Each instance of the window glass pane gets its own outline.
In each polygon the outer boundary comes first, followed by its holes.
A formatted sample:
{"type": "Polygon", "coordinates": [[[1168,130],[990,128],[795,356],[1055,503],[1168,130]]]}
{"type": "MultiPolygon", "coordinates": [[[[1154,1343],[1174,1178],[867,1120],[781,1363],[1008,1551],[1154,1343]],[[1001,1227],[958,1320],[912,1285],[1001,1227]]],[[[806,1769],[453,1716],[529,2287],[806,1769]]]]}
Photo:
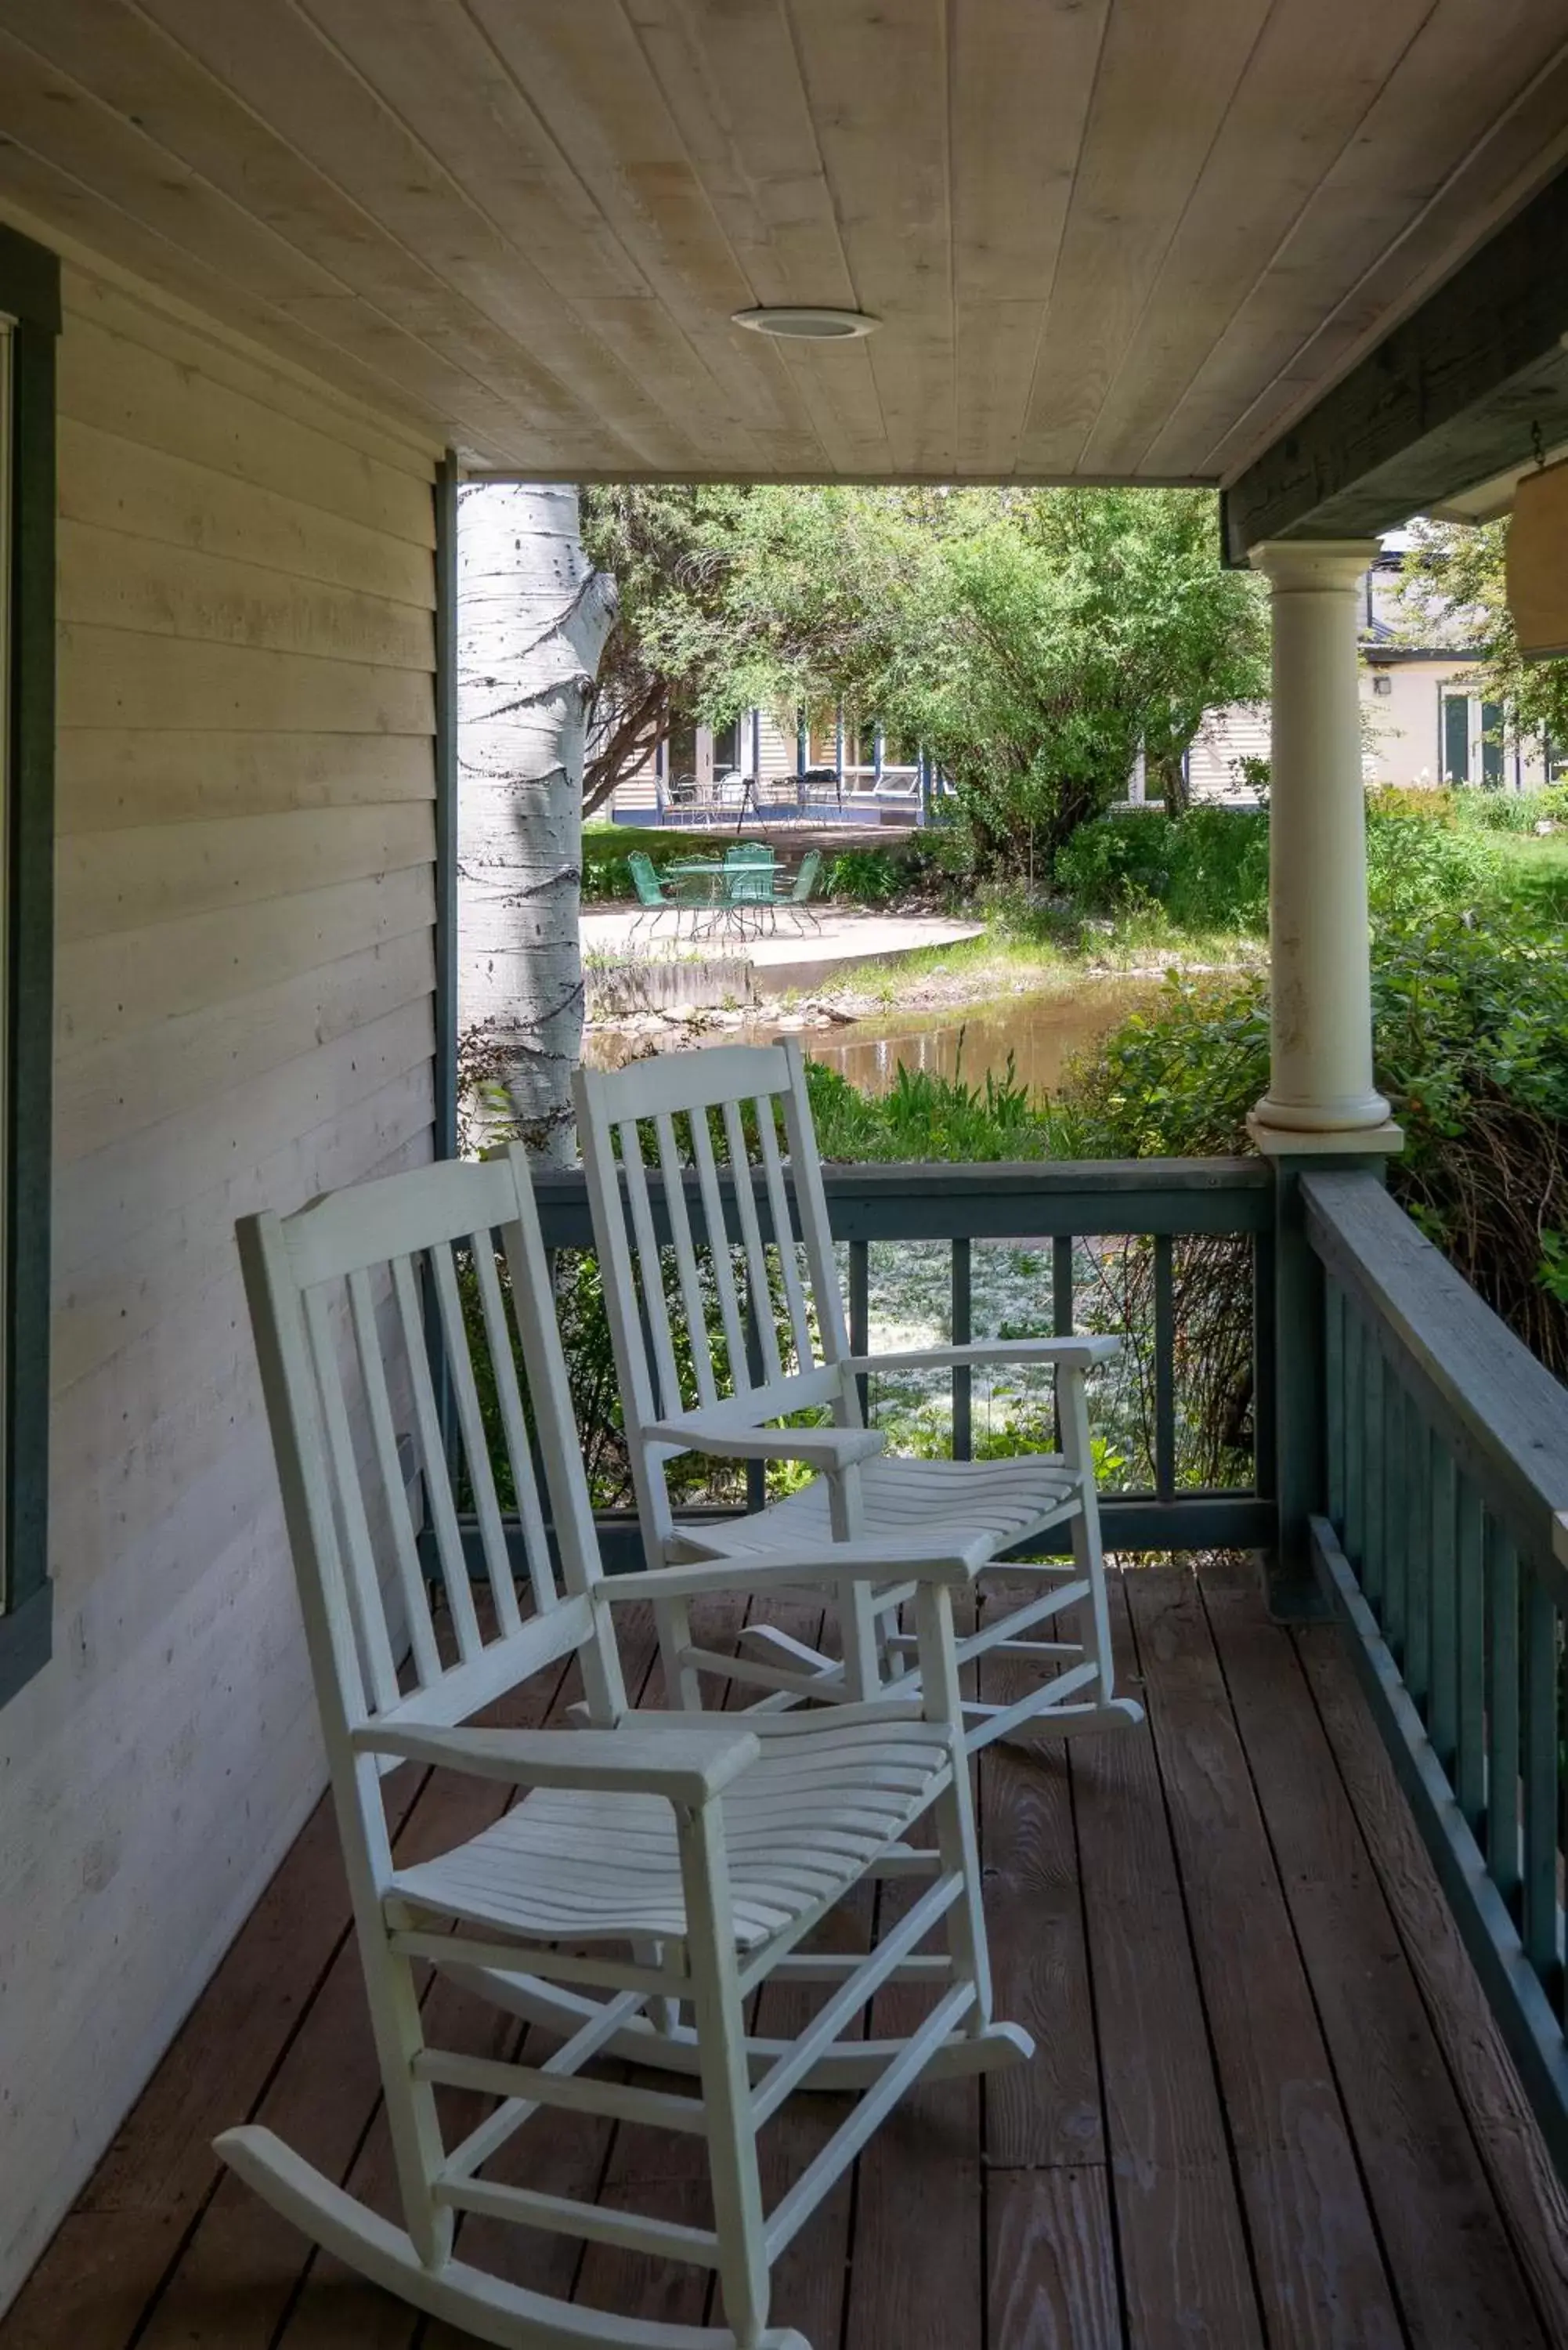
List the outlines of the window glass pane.
{"type": "Polygon", "coordinates": [[[1466,695],[1445,695],[1443,699],[1443,780],[1448,783],[1467,783],[1469,779],[1469,702],[1466,695]]]}
{"type": "Polygon", "coordinates": [[[1501,703],[1489,702],[1481,704],[1482,741],[1481,762],[1483,785],[1490,788],[1500,788],[1504,779],[1504,712],[1501,703]]]}

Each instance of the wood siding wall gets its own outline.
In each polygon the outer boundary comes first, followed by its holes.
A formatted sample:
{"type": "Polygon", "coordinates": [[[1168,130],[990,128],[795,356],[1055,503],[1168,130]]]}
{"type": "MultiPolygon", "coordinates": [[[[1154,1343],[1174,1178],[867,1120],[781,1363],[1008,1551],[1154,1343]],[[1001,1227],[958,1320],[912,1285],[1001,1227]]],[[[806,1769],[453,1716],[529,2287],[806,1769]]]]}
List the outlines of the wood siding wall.
{"type": "MultiPolygon", "coordinates": [[[[323,1775],[233,1237],[234,1216],[418,1160],[431,1150],[433,951],[433,543],[430,453],[397,431],[110,282],[72,270],[60,362],[60,701],[52,1548],[56,1659],[0,1716],[0,2306],[60,2218],[319,1792],[323,1775]]],[[[85,2258],[109,2260],[123,2215],[81,2218],[85,2258]]]]}

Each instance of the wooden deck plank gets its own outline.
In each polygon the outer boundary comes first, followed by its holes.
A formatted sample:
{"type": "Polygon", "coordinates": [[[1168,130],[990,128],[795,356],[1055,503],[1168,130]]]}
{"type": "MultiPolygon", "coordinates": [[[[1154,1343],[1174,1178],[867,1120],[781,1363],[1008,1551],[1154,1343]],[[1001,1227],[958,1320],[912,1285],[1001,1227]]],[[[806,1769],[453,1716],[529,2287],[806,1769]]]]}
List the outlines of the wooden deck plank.
{"type": "Polygon", "coordinates": [[[1568,2193],[1553,2168],[1413,1819],[1366,1707],[1336,1630],[1314,1626],[1293,1637],[1409,1966],[1458,2089],[1520,2262],[1530,2282],[1549,2341],[1568,2343],[1568,2193]]]}
{"type": "MultiPolygon", "coordinates": [[[[1124,1674],[1145,1673],[1151,1725],[1111,1737],[1014,1753],[982,1767],[981,1829],[998,1943],[999,2007],[1043,2033],[1050,2058],[1012,2076],[981,2163],[981,2112],[999,2085],[943,2085],[904,2106],[780,2264],[773,2316],[829,2350],[1436,2350],[1568,2340],[1568,2213],[1334,1634],[1272,1628],[1248,1593],[1159,1569],[1131,1572],[1111,1595],[1124,1674]],[[1072,2013],[1081,2045],[1050,2050],[1072,2013]]],[[[378,2208],[396,2204],[331,1815],[310,1823],[0,2333],[0,2350],[472,2350],[318,2254],[215,2168],[209,2140],[234,2114],[255,2110],[378,2208]]],[[[528,2182],[701,2216],[701,2147],[559,2116],[513,2157],[528,2182]]],[[[701,2318],[710,2295],[701,2272],[629,2262],[496,2222],[467,2221],[463,2252],[525,2281],[653,2315],[701,2318]]],[[[842,2116],[840,2101],[793,2100],[763,2140],[770,2203],[842,2116]]],[[[449,1776],[410,1786],[398,1849],[406,1856],[463,1832],[451,1805],[495,1798],[449,1776]]],[[[438,1981],[425,2015],[447,2045],[515,2046],[519,2029],[438,1981]]],[[[791,2022],[815,1994],[775,1987],[760,2012],[763,2024],[791,2022]]],[[[641,1615],[622,1622],[638,1682],[652,1651],[641,1615]]],[[[901,1994],[883,1994],[871,2028],[897,2030],[901,1994]]]]}
{"type": "Polygon", "coordinates": [[[1096,2166],[992,2170],[987,2189],[989,2350],[1110,2350],[1122,2340],[1113,2233],[1106,2170],[1096,2166]]]}
{"type": "Polygon", "coordinates": [[[119,2350],[143,2316],[180,2245],[223,2176],[210,2142],[216,2131],[259,2099],[348,1926],[348,1906],[330,1803],[322,1799],[70,2213],[38,2262],[0,2327],[7,2350],[119,2350]]]}
{"type": "Polygon", "coordinates": [[[1437,2045],[1289,1635],[1267,1619],[1252,1581],[1232,1585],[1215,1577],[1201,1592],[1271,1839],[1281,1861],[1283,1889],[1366,2180],[1385,2253],[1412,2343],[1437,2350],[1484,2350],[1503,2341],[1522,2350],[1545,2350],[1545,2342],[1454,2088],[1437,2045]]]}
{"type": "Polygon", "coordinates": [[[1403,2334],[1345,2117],[1194,1579],[1168,1571],[1129,1575],[1127,1586],[1212,2043],[1237,2159],[1270,2350],[1397,2350],[1403,2334]]]}
{"type": "MultiPolygon", "coordinates": [[[[989,2166],[1026,2168],[1101,2164],[1106,2146],[1066,1742],[1032,1732],[1029,1744],[998,1742],[981,1752],[978,1771],[979,1822],[996,2013],[1030,2030],[1037,2045],[1033,2064],[1007,2070],[987,2080],[982,2156],[989,2166]]],[[[978,1693],[987,1703],[1013,1703],[1039,1681],[1038,1669],[1025,1659],[981,1659],[978,1693]]],[[[1037,1584],[986,1590],[985,1610],[1006,1609],[1039,1593],[1037,1584]]]]}
{"type": "MultiPolygon", "coordinates": [[[[1243,2217],[1195,1968],[1151,1729],[1147,1722],[1132,1730],[1073,1742],[1071,1762],[1115,2208],[1130,2350],[1158,2350],[1174,2338],[1187,2350],[1255,2350],[1262,2336],[1243,2217]]],[[[1109,1587],[1119,1689],[1140,1695],[1125,1586],[1135,1571],[1109,1587]]]]}
{"type": "MultiPolygon", "coordinates": [[[[982,2255],[983,2200],[981,2159],[981,2085],[975,2080],[919,2085],[894,2110],[863,2152],[857,2165],[850,2286],[842,2350],[981,2350],[986,2336],[982,2255]]],[[[892,2036],[909,2031],[929,2008],[929,1996],[898,1985],[880,1993],[870,2007],[871,2035],[892,2036]]],[[[895,1880],[878,1889],[877,1929],[898,1915],[912,1896],[895,1880]]],[[[912,1842],[931,1841],[918,1829],[912,1842]]]]}

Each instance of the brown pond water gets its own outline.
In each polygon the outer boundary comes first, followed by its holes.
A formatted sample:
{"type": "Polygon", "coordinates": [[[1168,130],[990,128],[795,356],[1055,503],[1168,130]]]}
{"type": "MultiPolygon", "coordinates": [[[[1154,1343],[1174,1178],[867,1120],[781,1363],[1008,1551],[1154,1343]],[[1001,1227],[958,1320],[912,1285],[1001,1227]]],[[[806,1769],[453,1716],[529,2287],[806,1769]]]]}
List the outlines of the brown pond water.
{"type": "Polygon", "coordinates": [[[888,1090],[899,1065],[978,1084],[989,1073],[1002,1077],[1012,1056],[1015,1078],[1032,1096],[1057,1090],[1067,1065],[1159,992],[1160,981],[1146,980],[1086,980],[1071,992],[993,1001],[956,1014],[951,1010],[899,1018],[882,1015],[845,1027],[807,1031],[803,1039],[811,1056],[838,1070],[860,1091],[876,1096],[888,1090]]]}
{"type": "MultiPolygon", "coordinates": [[[[1033,1095],[1056,1090],[1070,1060],[1094,1046],[1114,1025],[1158,994],[1159,979],[1085,979],[1070,991],[1001,999],[960,1011],[950,1008],[900,1016],[884,1014],[844,1026],[785,1028],[761,1021],[714,1027],[692,1038],[692,1043],[765,1042],[783,1033],[800,1033],[808,1055],[839,1071],[859,1090],[875,1096],[889,1089],[898,1065],[978,1083],[990,1072],[1002,1077],[1012,1055],[1016,1080],[1033,1095]]],[[[590,1033],[585,1055],[594,1066],[616,1066],[647,1046],[647,1041],[622,1031],[604,1027],[590,1033]]],[[[672,1038],[659,1049],[678,1049],[672,1038]]]]}

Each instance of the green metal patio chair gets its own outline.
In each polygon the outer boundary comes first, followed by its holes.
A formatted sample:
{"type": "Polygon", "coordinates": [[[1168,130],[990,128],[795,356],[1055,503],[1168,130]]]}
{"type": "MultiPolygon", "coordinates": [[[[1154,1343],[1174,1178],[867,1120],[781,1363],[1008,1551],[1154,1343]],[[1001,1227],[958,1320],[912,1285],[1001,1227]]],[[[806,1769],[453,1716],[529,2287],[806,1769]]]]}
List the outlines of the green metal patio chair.
{"type": "Polygon", "coordinates": [[[763,910],[766,910],[771,925],[774,901],[776,857],[771,847],[762,843],[748,842],[736,844],[725,851],[723,902],[732,925],[743,933],[751,910],[757,909],[756,928],[762,928],[763,910]]]}
{"type": "Polygon", "coordinates": [[[810,902],[817,885],[823,864],[823,852],[814,847],[804,856],[792,882],[775,884],[774,903],[776,928],[776,912],[782,910],[790,915],[798,931],[807,925],[815,931],[820,929],[819,917],[810,902]]]}
{"type": "Polygon", "coordinates": [[[680,908],[667,894],[652,859],[645,851],[632,850],[628,860],[640,910],[632,925],[629,936],[635,938],[646,925],[650,937],[663,913],[674,913],[678,933],[680,908]]]}

